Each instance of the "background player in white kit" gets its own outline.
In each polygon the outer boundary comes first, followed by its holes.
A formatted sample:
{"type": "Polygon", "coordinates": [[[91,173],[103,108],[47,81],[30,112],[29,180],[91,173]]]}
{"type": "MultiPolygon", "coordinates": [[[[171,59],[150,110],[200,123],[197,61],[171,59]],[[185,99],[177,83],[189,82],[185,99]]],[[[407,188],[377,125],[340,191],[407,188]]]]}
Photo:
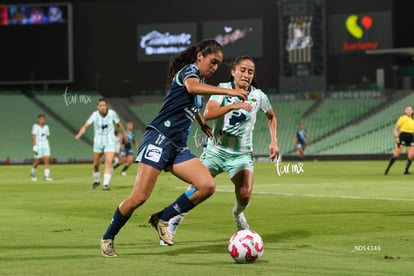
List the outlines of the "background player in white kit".
{"type": "Polygon", "coordinates": [[[99,169],[101,160],[103,153],[105,156],[105,166],[103,186],[103,190],[109,190],[109,185],[113,170],[112,165],[116,148],[116,140],[114,136],[115,130],[115,125],[117,125],[119,130],[124,138],[125,139],[126,135],[122,124],[117,113],[113,110],[108,108],[108,104],[106,99],[102,98],[98,100],[97,111],[94,111],[76,135],[75,137],[78,141],[92,123],[94,125],[93,164],[94,168],[93,177],[94,181],[91,188],[94,189],[100,185],[100,173],[99,169]]]}
{"type": "Polygon", "coordinates": [[[43,158],[44,162],[44,179],[47,181],[51,181],[54,179],[50,178],[50,167],[49,169],[50,155],[51,153],[49,141],[50,131],[48,126],[45,122],[45,116],[41,113],[38,117],[37,123],[33,125],[32,130],[33,146],[34,160],[33,165],[31,171],[31,181],[37,181],[36,174],[36,170],[40,162],[40,158],[43,158]]]}

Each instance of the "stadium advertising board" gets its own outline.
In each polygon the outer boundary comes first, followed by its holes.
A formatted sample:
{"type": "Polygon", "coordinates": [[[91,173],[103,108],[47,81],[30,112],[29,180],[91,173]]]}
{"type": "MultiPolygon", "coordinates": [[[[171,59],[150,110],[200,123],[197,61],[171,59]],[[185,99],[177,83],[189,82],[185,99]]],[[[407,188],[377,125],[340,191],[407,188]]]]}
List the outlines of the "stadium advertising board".
{"type": "Polygon", "coordinates": [[[0,83],[5,85],[24,84],[64,83],[73,81],[72,8],[70,3],[49,3],[47,4],[32,4],[4,5],[0,4],[0,35],[1,39],[0,48],[0,52],[2,56],[0,70],[0,83]]]}
{"type": "Polygon", "coordinates": [[[162,23],[158,24],[139,24],[137,27],[137,43],[138,51],[137,58],[138,62],[145,62],[168,61],[171,56],[183,51],[189,46],[197,41],[196,36],[197,27],[196,23],[162,23]]]}
{"type": "Polygon", "coordinates": [[[224,49],[224,58],[234,58],[241,55],[249,55],[253,57],[263,57],[263,42],[262,23],[262,19],[246,19],[244,20],[236,20],[214,21],[207,21],[203,22],[202,27],[203,38],[209,38],[214,39],[222,45],[224,49]]]}
{"type": "Polygon", "coordinates": [[[358,53],[367,50],[374,50],[379,49],[392,48],[392,18],[390,12],[369,12],[365,13],[355,13],[331,15],[329,18],[328,31],[329,48],[330,54],[358,53]]]}

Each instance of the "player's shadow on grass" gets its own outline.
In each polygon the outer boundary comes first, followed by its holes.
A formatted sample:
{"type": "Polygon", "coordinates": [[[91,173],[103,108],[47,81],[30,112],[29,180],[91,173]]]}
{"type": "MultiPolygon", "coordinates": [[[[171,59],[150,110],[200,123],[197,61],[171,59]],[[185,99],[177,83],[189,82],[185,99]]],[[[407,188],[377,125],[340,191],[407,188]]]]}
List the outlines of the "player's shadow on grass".
{"type": "MultiPolygon", "coordinates": [[[[157,252],[149,252],[148,249],[153,251],[154,247],[155,246],[151,245],[152,249],[148,248],[147,250],[142,251],[138,251],[138,249],[136,253],[127,253],[123,255],[136,256],[142,255],[145,256],[151,255],[160,256],[169,256],[174,257],[178,256],[187,255],[192,256],[197,255],[224,254],[229,256],[229,260],[223,260],[222,264],[227,264],[232,261],[227,250],[228,241],[226,238],[221,240],[207,241],[203,242],[197,241],[188,241],[177,244],[173,246],[158,246],[157,252]]],[[[207,263],[195,263],[194,261],[186,262],[184,261],[188,259],[181,258],[176,260],[183,260],[182,265],[211,265],[211,261],[207,261],[207,263]]],[[[255,262],[268,263],[269,261],[260,259],[255,262]]]]}
{"type": "MultiPolygon", "coordinates": [[[[144,252],[131,253],[126,255],[154,255],[177,256],[182,255],[205,254],[215,254],[218,252],[222,252],[227,254],[227,249],[228,239],[219,239],[221,240],[205,241],[192,241],[180,242],[173,246],[166,246],[164,247],[158,246],[162,251],[157,250],[157,252],[149,252],[145,250],[154,250],[154,244],[140,245],[144,250],[144,252]]],[[[311,236],[311,232],[307,231],[292,231],[288,232],[274,233],[267,234],[263,234],[262,237],[265,243],[275,243],[291,239],[306,238],[311,236]]],[[[133,247],[137,245],[130,244],[133,247]]]]}
{"type": "Polygon", "coordinates": [[[263,241],[268,242],[274,242],[274,243],[292,239],[303,238],[307,238],[311,236],[312,235],[310,231],[303,231],[298,230],[294,231],[291,231],[275,233],[266,233],[262,234],[263,241]]]}

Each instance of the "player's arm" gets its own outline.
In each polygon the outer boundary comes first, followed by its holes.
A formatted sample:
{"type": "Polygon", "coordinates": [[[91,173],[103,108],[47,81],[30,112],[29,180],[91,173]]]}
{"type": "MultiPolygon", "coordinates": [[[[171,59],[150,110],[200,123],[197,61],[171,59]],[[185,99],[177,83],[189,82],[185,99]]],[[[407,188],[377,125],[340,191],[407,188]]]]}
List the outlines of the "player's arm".
{"type": "Polygon", "coordinates": [[[124,128],[121,122],[119,121],[117,124],[119,130],[122,134],[123,140],[125,143],[128,143],[128,136],[127,136],[124,128]]]}
{"type": "Polygon", "coordinates": [[[35,153],[37,153],[37,149],[36,138],[37,137],[36,134],[33,134],[32,137],[33,143],[33,147],[32,149],[33,153],[37,154],[35,153]]]}
{"type": "Polygon", "coordinates": [[[229,112],[233,110],[242,109],[246,110],[246,111],[250,112],[252,108],[250,104],[247,102],[241,102],[228,105],[224,106],[221,106],[220,103],[214,100],[208,100],[204,114],[205,121],[206,120],[210,120],[218,118],[229,112]]]}
{"type": "Polygon", "coordinates": [[[296,147],[298,143],[297,131],[294,136],[294,146],[296,147]]]}
{"type": "Polygon", "coordinates": [[[269,146],[270,157],[269,157],[272,161],[276,158],[278,157],[279,153],[278,141],[277,136],[277,119],[272,107],[265,114],[268,120],[268,127],[271,139],[269,146]]]}
{"type": "Polygon", "coordinates": [[[120,149],[123,149],[123,140],[124,140],[122,135],[118,136],[121,138],[119,139],[118,140],[119,145],[120,143],[120,149]]]}
{"type": "Polygon", "coordinates": [[[202,130],[207,136],[207,137],[211,138],[213,136],[212,131],[212,130],[206,123],[205,119],[201,114],[199,111],[196,115],[196,118],[202,130]]]}
{"type": "Polygon", "coordinates": [[[134,136],[133,143],[136,149],[138,149],[139,145],[139,143],[138,143],[136,138],[134,136]]]}
{"type": "Polygon", "coordinates": [[[85,133],[87,129],[90,125],[87,121],[80,129],[78,133],[75,135],[75,139],[79,140],[84,133],[85,133]]]}
{"type": "Polygon", "coordinates": [[[397,123],[396,123],[393,129],[394,139],[396,143],[397,143],[401,142],[399,140],[399,133],[400,125],[397,123]]]}
{"type": "Polygon", "coordinates": [[[201,84],[199,79],[195,77],[188,77],[184,82],[184,84],[189,94],[196,95],[227,95],[240,97],[241,99],[246,100],[248,95],[247,91],[240,89],[231,89],[219,87],[212,85],[202,83],[201,84]]]}

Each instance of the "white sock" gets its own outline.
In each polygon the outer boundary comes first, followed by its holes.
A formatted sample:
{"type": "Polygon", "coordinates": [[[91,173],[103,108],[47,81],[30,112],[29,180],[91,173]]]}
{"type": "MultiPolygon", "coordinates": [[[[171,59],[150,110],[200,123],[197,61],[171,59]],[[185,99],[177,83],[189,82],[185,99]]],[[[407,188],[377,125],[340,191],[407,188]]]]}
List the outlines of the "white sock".
{"type": "Polygon", "coordinates": [[[245,210],[248,206],[249,205],[240,205],[236,199],[235,204],[232,211],[233,211],[233,214],[237,216],[245,210]]]}
{"type": "Polygon", "coordinates": [[[36,169],[32,167],[31,171],[31,175],[34,177],[36,174],[36,169]]]}
{"type": "Polygon", "coordinates": [[[114,165],[118,165],[119,163],[119,159],[120,158],[116,157],[114,159],[114,165]]]}
{"type": "Polygon", "coordinates": [[[184,219],[188,214],[188,212],[186,212],[177,215],[169,220],[168,225],[168,232],[171,234],[169,235],[175,236],[177,229],[184,219]]]}
{"type": "Polygon", "coordinates": [[[50,169],[45,169],[44,172],[44,176],[45,178],[49,178],[50,174],[50,169]]]}
{"type": "Polygon", "coordinates": [[[104,173],[104,179],[103,186],[108,186],[110,182],[111,178],[111,175],[113,174],[108,173],[104,173]]]}
{"type": "Polygon", "coordinates": [[[95,183],[98,182],[99,184],[100,180],[100,173],[98,172],[93,172],[93,178],[95,183]]]}

